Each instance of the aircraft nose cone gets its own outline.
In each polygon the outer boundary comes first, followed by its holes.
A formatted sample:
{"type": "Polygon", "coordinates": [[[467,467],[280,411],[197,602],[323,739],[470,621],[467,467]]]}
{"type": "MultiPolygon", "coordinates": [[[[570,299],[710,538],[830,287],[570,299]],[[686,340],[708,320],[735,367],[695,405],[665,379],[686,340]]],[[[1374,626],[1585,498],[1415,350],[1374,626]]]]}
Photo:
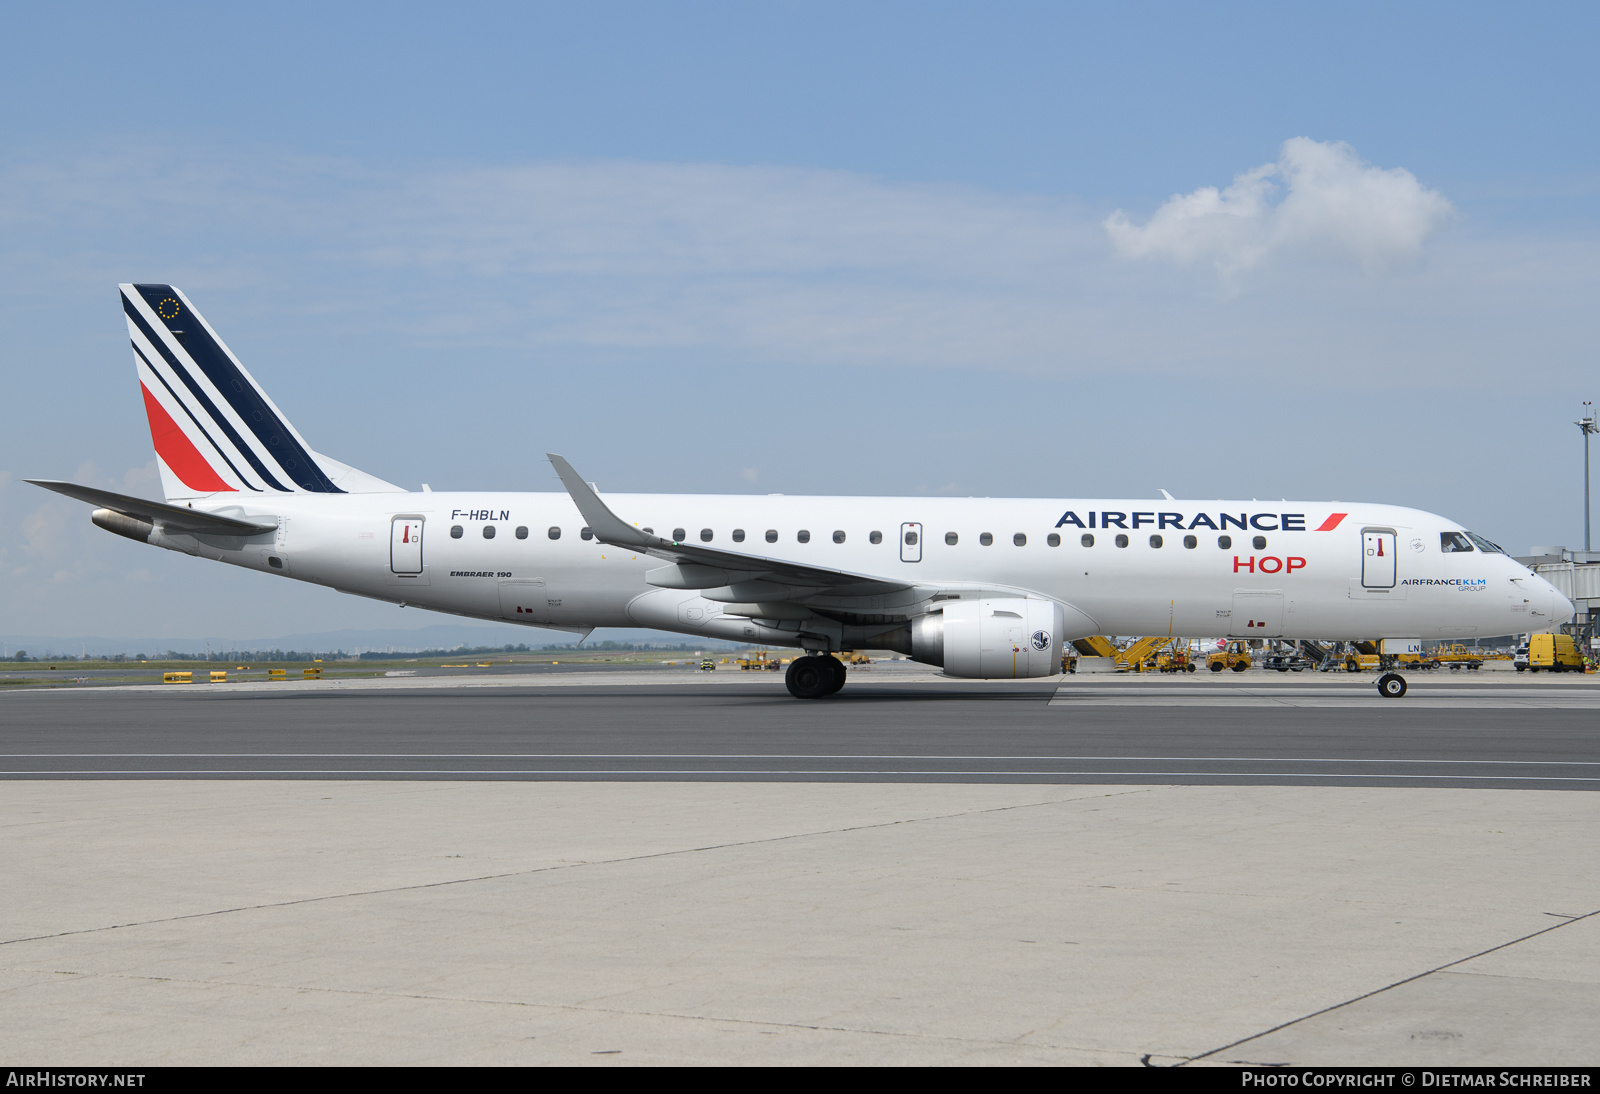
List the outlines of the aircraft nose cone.
{"type": "Polygon", "coordinates": [[[1574,602],[1553,587],[1551,591],[1553,606],[1553,613],[1552,618],[1555,623],[1560,624],[1570,622],[1575,616],[1576,612],[1574,602]]]}

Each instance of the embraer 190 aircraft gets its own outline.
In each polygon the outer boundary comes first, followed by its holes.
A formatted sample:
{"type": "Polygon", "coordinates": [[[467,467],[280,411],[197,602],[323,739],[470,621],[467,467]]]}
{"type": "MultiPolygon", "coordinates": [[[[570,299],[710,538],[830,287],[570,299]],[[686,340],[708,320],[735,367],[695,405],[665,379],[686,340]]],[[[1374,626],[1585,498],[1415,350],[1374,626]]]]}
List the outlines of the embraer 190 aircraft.
{"type": "MultiPolygon", "coordinates": [[[[1064,641],[1099,634],[1382,640],[1386,654],[1420,647],[1420,641],[1548,631],[1573,617],[1572,602],[1496,546],[1445,518],[1413,509],[1362,503],[700,495],[598,494],[564,458],[549,455],[566,493],[410,492],[314,451],[181,292],[166,284],[119,286],[166,500],[159,503],[59,481],[28,480],[94,506],[93,523],[132,540],[369,597],[472,617],[587,633],[599,626],[646,627],[705,637],[803,648],[788,670],[787,687],[797,698],[822,698],[841,689],[846,671],[832,652],[887,648],[971,680],[1044,677],[1060,673],[1064,641]]],[[[1380,695],[1403,696],[1406,681],[1390,670],[1379,681],[1380,695]]]]}

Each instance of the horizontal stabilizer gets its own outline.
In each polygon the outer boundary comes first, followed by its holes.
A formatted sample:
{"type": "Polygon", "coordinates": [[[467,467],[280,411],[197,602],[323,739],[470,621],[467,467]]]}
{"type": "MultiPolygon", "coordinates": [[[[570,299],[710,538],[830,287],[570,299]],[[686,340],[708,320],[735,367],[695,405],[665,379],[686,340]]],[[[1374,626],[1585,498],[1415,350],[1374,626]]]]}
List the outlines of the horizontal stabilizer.
{"type": "Polygon", "coordinates": [[[95,488],[54,480],[24,480],[30,483],[80,501],[152,523],[160,523],[170,530],[184,533],[235,536],[252,536],[276,530],[276,519],[264,517],[230,517],[191,509],[180,506],[137,498],[95,488]]]}

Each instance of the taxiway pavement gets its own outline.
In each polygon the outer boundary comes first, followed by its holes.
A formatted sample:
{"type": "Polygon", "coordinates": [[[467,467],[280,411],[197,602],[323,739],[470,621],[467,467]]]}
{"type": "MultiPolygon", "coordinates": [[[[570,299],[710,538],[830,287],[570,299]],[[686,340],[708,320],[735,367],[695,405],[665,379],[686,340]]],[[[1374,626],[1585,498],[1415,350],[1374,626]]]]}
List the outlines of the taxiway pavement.
{"type": "Polygon", "coordinates": [[[1237,783],[1600,788],[1600,687],[1583,679],[1440,676],[1415,680],[1404,699],[1381,699],[1368,677],[1230,674],[1225,678],[1073,677],[996,684],[952,680],[921,669],[855,673],[846,690],[828,700],[791,700],[776,674],[611,672],[599,683],[595,674],[364,679],[33,690],[0,695],[0,777],[640,779],[1237,783]]]}

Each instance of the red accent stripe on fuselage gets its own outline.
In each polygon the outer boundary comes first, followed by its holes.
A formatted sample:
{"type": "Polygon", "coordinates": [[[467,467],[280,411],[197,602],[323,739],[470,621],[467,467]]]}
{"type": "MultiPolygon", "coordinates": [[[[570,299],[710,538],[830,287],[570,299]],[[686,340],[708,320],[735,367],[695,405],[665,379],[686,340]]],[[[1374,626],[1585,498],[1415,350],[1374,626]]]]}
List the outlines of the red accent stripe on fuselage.
{"type": "Polygon", "coordinates": [[[154,446],[157,453],[184,485],[196,491],[213,492],[234,492],[235,488],[227,484],[216,472],[169,414],[141,382],[141,386],[154,446]]]}
{"type": "Polygon", "coordinates": [[[1330,515],[1316,531],[1329,531],[1335,529],[1339,524],[1348,514],[1344,513],[1335,513],[1330,515]]]}

